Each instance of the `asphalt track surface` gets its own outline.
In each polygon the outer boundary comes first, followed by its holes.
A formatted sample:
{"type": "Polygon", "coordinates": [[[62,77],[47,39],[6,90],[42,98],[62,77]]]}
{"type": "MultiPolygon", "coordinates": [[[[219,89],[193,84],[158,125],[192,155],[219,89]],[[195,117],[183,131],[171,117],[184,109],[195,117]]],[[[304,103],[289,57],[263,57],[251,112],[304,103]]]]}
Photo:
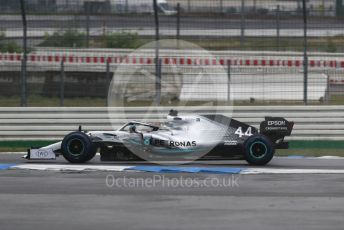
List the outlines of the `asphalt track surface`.
{"type": "MultiPolygon", "coordinates": [[[[344,174],[268,174],[250,175],[170,173],[166,174],[127,172],[61,172],[26,170],[0,170],[0,225],[2,230],[13,229],[148,229],[288,229],[343,229],[344,219],[344,174]]],[[[344,169],[344,159],[299,159],[275,158],[266,168],[344,169]]],[[[217,165],[225,165],[231,167],[248,167],[244,161],[197,162],[192,165],[206,165],[210,167],[217,165]]],[[[0,163],[32,164],[22,159],[16,154],[0,154],[0,163]]],[[[62,159],[48,164],[69,164],[62,159]]],[[[94,165],[104,164],[95,159],[88,164],[94,165]]]]}

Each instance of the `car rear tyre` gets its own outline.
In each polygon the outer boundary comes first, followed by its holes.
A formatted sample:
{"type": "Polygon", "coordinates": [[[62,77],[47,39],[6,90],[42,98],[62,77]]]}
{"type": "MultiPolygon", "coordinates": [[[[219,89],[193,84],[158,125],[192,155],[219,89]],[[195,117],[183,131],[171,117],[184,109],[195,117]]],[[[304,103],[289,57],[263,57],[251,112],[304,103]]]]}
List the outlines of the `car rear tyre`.
{"type": "Polygon", "coordinates": [[[79,132],[73,132],[64,137],[64,138],[61,145],[62,153],[63,155],[66,160],[72,163],[83,163],[88,161],[92,159],[95,155],[97,151],[96,147],[92,142],[90,138],[85,133],[79,132]]]}
{"type": "Polygon", "coordinates": [[[264,135],[258,134],[250,137],[245,141],[244,146],[244,156],[246,160],[249,164],[256,165],[265,165],[270,162],[274,155],[275,151],[274,146],[270,139],[264,135]]]}

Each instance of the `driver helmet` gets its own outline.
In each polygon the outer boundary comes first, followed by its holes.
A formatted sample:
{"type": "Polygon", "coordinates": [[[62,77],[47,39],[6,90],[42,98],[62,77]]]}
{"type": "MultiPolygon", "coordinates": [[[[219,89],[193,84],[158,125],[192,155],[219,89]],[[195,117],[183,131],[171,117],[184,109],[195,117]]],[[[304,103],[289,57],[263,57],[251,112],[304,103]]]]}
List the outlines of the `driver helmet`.
{"type": "Polygon", "coordinates": [[[129,132],[132,133],[136,133],[137,132],[136,127],[135,125],[131,125],[129,128],[129,132]]]}

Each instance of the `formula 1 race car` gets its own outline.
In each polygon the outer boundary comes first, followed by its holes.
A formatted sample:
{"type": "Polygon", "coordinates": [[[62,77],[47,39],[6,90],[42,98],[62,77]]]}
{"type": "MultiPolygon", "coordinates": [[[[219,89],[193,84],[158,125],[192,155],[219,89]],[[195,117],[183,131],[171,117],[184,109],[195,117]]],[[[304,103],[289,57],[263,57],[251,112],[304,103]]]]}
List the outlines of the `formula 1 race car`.
{"type": "Polygon", "coordinates": [[[267,117],[260,124],[260,130],[254,127],[223,115],[185,115],[179,116],[177,111],[171,110],[166,121],[158,124],[149,124],[133,121],[127,123],[116,131],[95,131],[89,132],[83,131],[80,125],[79,131],[73,132],[65,136],[62,141],[42,148],[30,148],[25,158],[31,160],[56,159],[56,156],[63,155],[65,159],[72,163],[83,163],[92,159],[100,149],[101,161],[119,161],[142,160],[154,161],[167,160],[173,161],[178,160],[221,159],[244,159],[249,163],[255,165],[266,165],[273,157],[276,149],[288,149],[288,142],[284,141],[285,136],[290,136],[294,123],[290,122],[283,118],[273,117],[267,117]]]}

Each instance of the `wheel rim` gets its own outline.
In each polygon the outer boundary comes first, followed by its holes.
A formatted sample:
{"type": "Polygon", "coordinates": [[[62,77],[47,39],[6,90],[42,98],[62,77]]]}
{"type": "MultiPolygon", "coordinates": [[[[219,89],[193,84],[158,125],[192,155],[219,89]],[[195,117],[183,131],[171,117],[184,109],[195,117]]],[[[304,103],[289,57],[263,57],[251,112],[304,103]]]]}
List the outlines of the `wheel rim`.
{"type": "Polygon", "coordinates": [[[252,143],[250,147],[250,152],[251,156],[253,156],[255,158],[263,158],[267,153],[268,149],[265,143],[264,143],[260,141],[255,141],[257,142],[252,143]]]}
{"type": "Polygon", "coordinates": [[[67,147],[68,153],[75,156],[78,156],[82,154],[84,150],[84,145],[82,141],[78,139],[73,139],[69,141],[68,140],[67,147]]]}

